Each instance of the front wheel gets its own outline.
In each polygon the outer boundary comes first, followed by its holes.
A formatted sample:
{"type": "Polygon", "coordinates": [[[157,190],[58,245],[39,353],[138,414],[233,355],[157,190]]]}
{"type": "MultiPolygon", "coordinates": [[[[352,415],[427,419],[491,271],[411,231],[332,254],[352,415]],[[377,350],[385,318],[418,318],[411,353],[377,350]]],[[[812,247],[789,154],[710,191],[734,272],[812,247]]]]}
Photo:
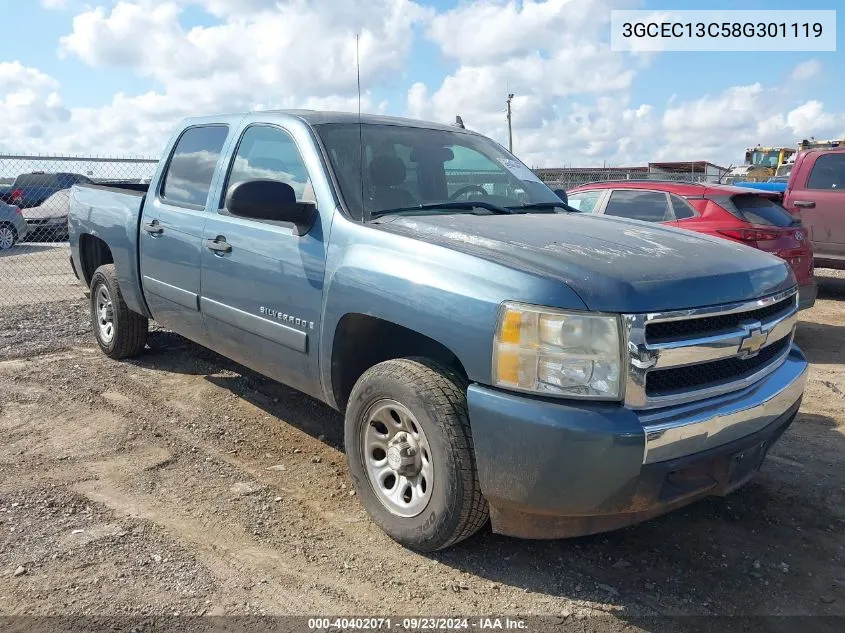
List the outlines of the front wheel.
{"type": "Polygon", "coordinates": [[[7,250],[12,248],[17,241],[17,234],[14,228],[9,224],[0,224],[0,250],[7,250]]]}
{"type": "Polygon", "coordinates": [[[466,402],[466,382],[449,368],[425,359],[397,359],[378,364],[363,374],[354,387],[347,407],[345,421],[345,449],[355,490],[372,519],[392,538],[406,547],[420,551],[437,551],[469,537],[485,524],[489,515],[488,505],[480,492],[466,402]]]}
{"type": "Polygon", "coordinates": [[[117,360],[132,357],[141,352],[145,345],[148,332],[148,318],[131,311],[124,302],[118,283],[115,269],[113,263],[99,267],[92,276],[91,287],[91,317],[96,340],[102,351],[109,357],[117,360]]]}

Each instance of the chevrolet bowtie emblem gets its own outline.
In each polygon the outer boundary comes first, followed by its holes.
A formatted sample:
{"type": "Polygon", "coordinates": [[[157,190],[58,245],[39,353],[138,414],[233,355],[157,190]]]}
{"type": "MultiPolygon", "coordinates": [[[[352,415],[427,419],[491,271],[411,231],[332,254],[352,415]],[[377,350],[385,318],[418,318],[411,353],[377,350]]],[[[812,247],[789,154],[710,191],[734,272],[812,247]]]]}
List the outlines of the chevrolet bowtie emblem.
{"type": "Polygon", "coordinates": [[[760,323],[742,324],[746,331],[739,348],[739,355],[744,358],[750,357],[756,355],[765,344],[768,337],[768,332],[763,330],[760,323]]]}

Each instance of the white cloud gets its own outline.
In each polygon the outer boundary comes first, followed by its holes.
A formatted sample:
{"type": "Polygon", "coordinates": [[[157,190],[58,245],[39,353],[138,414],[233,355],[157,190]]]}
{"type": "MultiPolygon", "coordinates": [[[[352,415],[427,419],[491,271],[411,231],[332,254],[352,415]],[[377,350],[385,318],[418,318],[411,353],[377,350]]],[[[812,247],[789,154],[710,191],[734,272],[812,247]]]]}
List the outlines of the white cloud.
{"type": "Polygon", "coordinates": [[[41,0],[41,6],[48,10],[61,10],[67,8],[68,4],[68,0],[41,0]]]}
{"type": "MultiPolygon", "coordinates": [[[[118,2],[110,12],[100,6],[75,17],[72,33],[61,39],[61,51],[67,55],[75,55],[94,67],[118,66],[130,68],[163,84],[167,90],[191,86],[220,95],[236,90],[324,96],[353,89],[355,85],[355,35],[360,32],[361,79],[371,86],[383,76],[402,71],[413,37],[412,28],[427,12],[410,0],[346,0],[342,2],[291,0],[261,12],[233,16],[214,26],[185,29],[180,22],[180,5],[175,2],[152,3],[118,2]]],[[[209,5],[221,11],[231,4],[221,0],[209,5]]]]}
{"type": "Polygon", "coordinates": [[[61,100],[57,92],[59,85],[56,80],[35,69],[26,67],[19,62],[0,62],[0,138],[4,139],[7,146],[24,148],[36,139],[44,139],[45,127],[63,123],[69,120],[71,112],[62,106],[61,100]]]}
{"type": "Polygon", "coordinates": [[[809,135],[820,137],[839,136],[845,131],[845,113],[826,113],[823,104],[815,99],[785,108],[778,88],[765,89],[757,83],[746,86],[735,86],[727,89],[717,96],[706,96],[700,99],[674,104],[664,112],[662,124],[665,145],[657,153],[658,159],[697,159],[710,157],[726,162],[739,160],[743,147],[758,144],[781,146],[795,146],[798,140],[809,135]]]}
{"type": "MultiPolygon", "coordinates": [[[[407,108],[412,115],[452,122],[460,114],[466,125],[502,140],[507,138],[505,102],[508,93],[514,93],[513,116],[515,151],[522,154],[535,150],[535,131],[555,144],[544,131],[561,125],[559,119],[567,114],[561,110],[566,99],[584,95],[610,95],[627,91],[636,76],[635,66],[643,61],[636,56],[610,52],[609,43],[610,8],[629,3],[600,0],[567,0],[527,1],[475,0],[435,16],[430,22],[426,33],[446,57],[459,64],[433,91],[429,86],[413,85],[407,96],[407,108]]],[[[598,152],[594,144],[589,152],[598,152]]]]}
{"type": "Polygon", "coordinates": [[[791,76],[794,81],[805,81],[813,78],[817,76],[821,73],[822,69],[821,63],[815,59],[811,59],[797,65],[792,72],[791,76]]]}
{"type": "MultiPolygon", "coordinates": [[[[0,146],[18,150],[35,148],[56,151],[158,154],[178,118],[199,113],[297,107],[354,111],[358,108],[355,62],[355,36],[359,33],[362,84],[372,90],[401,74],[413,39],[413,28],[431,12],[410,0],[292,0],[273,2],[266,0],[141,0],[117,2],[114,6],[89,8],[74,17],[70,33],[60,39],[59,53],[66,58],[77,58],[94,68],[119,68],[149,78],[156,88],[142,94],[116,94],[109,103],[93,108],[62,109],[46,90],[46,81],[54,92],[59,88],[55,80],[39,73],[41,83],[21,80],[19,89],[8,94],[6,107],[22,113],[26,103],[42,102],[44,113],[34,108],[29,116],[40,121],[52,111],[65,113],[67,126],[51,125],[49,140],[5,133],[5,124],[0,118],[0,146]],[[221,17],[217,25],[188,28],[182,24],[182,9],[194,3],[221,17]]],[[[388,103],[375,100],[367,90],[362,96],[362,109],[373,112],[385,111],[388,103]]],[[[17,72],[39,72],[21,67],[17,72]]]]}

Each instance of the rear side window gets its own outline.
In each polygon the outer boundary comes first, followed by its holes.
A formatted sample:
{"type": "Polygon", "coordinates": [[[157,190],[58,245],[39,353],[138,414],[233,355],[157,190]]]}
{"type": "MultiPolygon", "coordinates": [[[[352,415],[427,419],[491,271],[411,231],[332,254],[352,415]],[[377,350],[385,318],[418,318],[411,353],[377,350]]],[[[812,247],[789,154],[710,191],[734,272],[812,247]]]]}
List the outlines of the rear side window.
{"type": "Polygon", "coordinates": [[[781,227],[787,227],[798,223],[799,221],[791,215],[779,204],[770,198],[751,194],[741,194],[714,200],[738,219],[757,225],[765,225],[781,227]]]}
{"type": "Polygon", "coordinates": [[[586,191],[582,192],[576,192],[568,195],[568,205],[573,208],[585,213],[592,213],[601,197],[604,192],[602,191],[586,191]]]}
{"type": "Polygon", "coordinates": [[[675,219],[678,220],[687,219],[695,216],[696,214],[694,210],[687,201],[678,196],[670,194],[670,197],[673,209],[675,219]]]}
{"type": "Polygon", "coordinates": [[[845,154],[828,154],[818,157],[809,178],[807,187],[808,189],[831,190],[845,190],[845,154]]]}
{"type": "Polygon", "coordinates": [[[669,209],[666,194],[658,192],[631,190],[614,190],[606,207],[605,215],[627,218],[650,222],[661,222],[674,219],[669,209]]]}
{"type": "Polygon", "coordinates": [[[219,125],[189,128],[181,135],[172,154],[161,188],[161,197],[168,203],[193,207],[205,207],[218,160],[228,134],[228,127],[219,125]]]}

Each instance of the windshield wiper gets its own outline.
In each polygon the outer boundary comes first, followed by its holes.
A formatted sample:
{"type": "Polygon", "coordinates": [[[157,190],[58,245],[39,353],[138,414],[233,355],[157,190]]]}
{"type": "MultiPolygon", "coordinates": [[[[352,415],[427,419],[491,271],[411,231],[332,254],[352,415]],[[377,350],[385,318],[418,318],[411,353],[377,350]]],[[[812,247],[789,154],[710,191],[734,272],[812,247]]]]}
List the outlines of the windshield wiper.
{"type": "Polygon", "coordinates": [[[548,202],[544,202],[532,203],[515,206],[509,206],[508,208],[514,211],[520,211],[539,210],[559,208],[563,209],[569,212],[579,212],[578,210],[561,201],[559,202],[554,202],[550,201],[548,202]]]}
{"type": "Polygon", "coordinates": [[[510,208],[505,207],[482,201],[456,201],[454,202],[430,203],[401,208],[372,211],[370,215],[370,219],[374,219],[383,215],[406,212],[443,209],[444,210],[465,210],[484,209],[492,212],[495,214],[511,214],[516,212],[510,208]]]}

